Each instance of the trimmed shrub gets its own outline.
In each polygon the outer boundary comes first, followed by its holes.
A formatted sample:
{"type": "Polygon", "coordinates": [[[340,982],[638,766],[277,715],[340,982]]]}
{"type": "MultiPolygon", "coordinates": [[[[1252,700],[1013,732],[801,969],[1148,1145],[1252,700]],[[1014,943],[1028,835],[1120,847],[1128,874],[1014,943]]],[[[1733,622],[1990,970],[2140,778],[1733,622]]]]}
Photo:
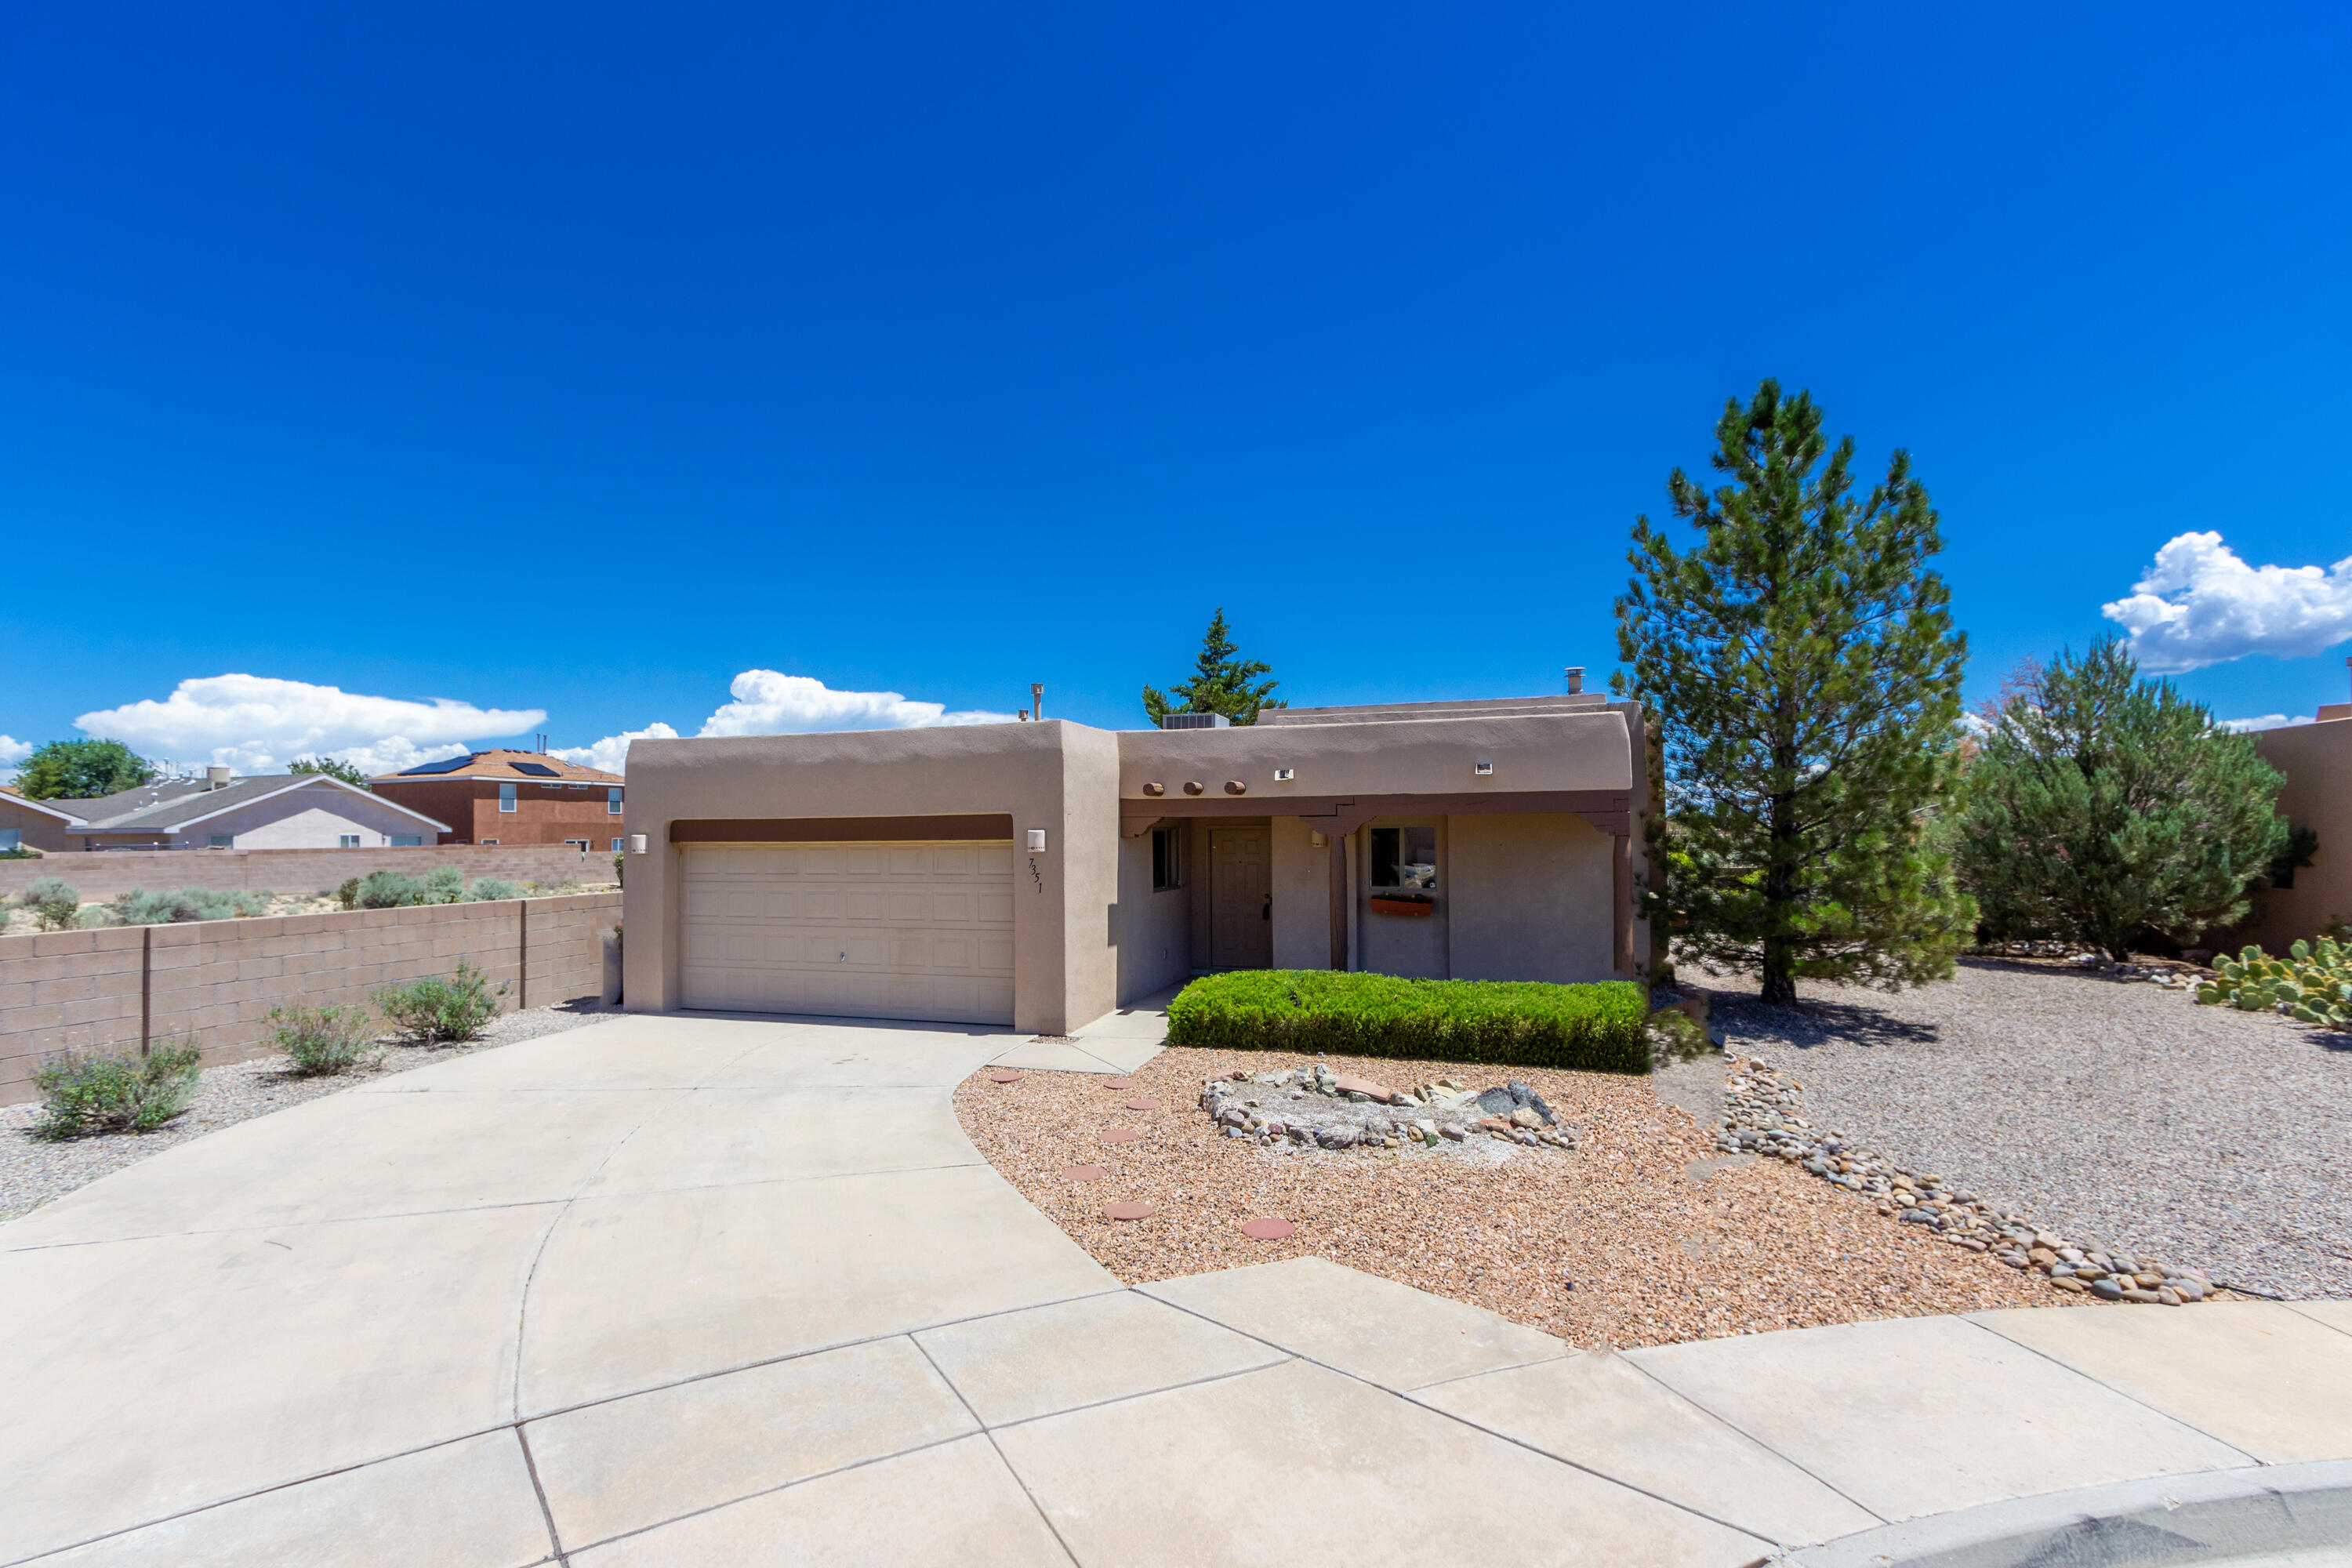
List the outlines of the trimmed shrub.
{"type": "Polygon", "coordinates": [[[357,908],[361,886],[361,879],[355,877],[347,879],[337,888],[331,896],[336,900],[343,910],[348,910],[357,908]]]}
{"type": "Polygon", "coordinates": [[[80,901],[78,889],[56,876],[37,878],[29,882],[20,896],[20,902],[33,911],[44,928],[52,931],[73,930],[79,920],[80,901]]]}
{"type": "Polygon", "coordinates": [[[308,1077],[341,1073],[359,1066],[373,1066],[383,1055],[375,1043],[373,1017],[364,1008],[298,1005],[272,1008],[267,1016],[277,1047],[288,1057],[296,1073],[308,1077]]]}
{"type": "Polygon", "coordinates": [[[1171,1045],[1218,1048],[1314,1052],[1641,1074],[1651,1068],[1644,988],[1630,981],[1567,985],[1530,982],[1438,981],[1321,971],[1241,971],[1194,980],[1170,1004],[1168,1038],[1171,1045]]]}
{"type": "Polygon", "coordinates": [[[520,885],[510,880],[493,877],[487,877],[476,880],[467,890],[467,897],[471,901],[491,901],[514,900],[523,897],[523,890],[520,885]]]}
{"type": "Polygon", "coordinates": [[[499,1001],[510,988],[505,982],[491,990],[483,973],[462,960],[453,978],[430,977],[379,989],[372,997],[377,1009],[395,1026],[419,1041],[429,1043],[458,1042],[477,1037],[482,1026],[499,1012],[499,1001]]]}
{"type": "Polygon", "coordinates": [[[436,866],[427,872],[422,880],[423,896],[419,901],[428,904],[451,904],[463,901],[466,896],[464,873],[457,866],[436,866]]]}
{"type": "Polygon", "coordinates": [[[156,1044],[143,1059],[136,1051],[64,1054],[41,1064],[33,1079],[43,1099],[42,1115],[31,1130],[36,1137],[55,1141],[90,1132],[152,1131],[184,1111],[199,1085],[200,1048],[190,1039],[171,1038],[156,1044]]]}
{"type": "Polygon", "coordinates": [[[126,925],[146,925],[257,917],[267,914],[274,896],[266,890],[216,889],[192,888],[152,891],[135,888],[113,900],[108,909],[115,922],[126,925]]]}
{"type": "Polygon", "coordinates": [[[355,894],[357,906],[365,909],[381,909],[413,906],[426,902],[425,885],[416,879],[394,871],[380,870],[369,874],[360,881],[355,894]]]}

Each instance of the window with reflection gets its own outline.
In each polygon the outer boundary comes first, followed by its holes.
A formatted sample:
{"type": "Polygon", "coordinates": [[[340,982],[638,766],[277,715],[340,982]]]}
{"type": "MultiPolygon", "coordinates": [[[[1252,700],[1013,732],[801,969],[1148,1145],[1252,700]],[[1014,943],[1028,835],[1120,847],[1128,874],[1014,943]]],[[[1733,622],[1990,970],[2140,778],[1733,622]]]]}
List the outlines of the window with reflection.
{"type": "Polygon", "coordinates": [[[1434,825],[1370,828],[1370,886],[1376,889],[1433,890],[1438,886],[1434,825]]]}

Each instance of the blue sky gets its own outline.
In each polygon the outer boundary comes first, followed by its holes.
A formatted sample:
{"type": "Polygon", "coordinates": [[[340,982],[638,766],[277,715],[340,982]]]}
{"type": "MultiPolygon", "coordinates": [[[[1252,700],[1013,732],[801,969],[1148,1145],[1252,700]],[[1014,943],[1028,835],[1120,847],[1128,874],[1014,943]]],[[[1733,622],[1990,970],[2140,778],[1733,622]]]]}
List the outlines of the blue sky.
{"type": "Polygon", "coordinates": [[[633,731],[899,722],[1012,708],[1043,680],[1049,715],[1133,726],[1139,685],[1180,677],[1215,605],[1303,703],[1557,690],[1561,665],[1609,666],[1627,528],[1676,465],[1701,466],[1718,409],[1768,374],[1812,391],[1874,466],[1906,445],[1940,508],[1975,696],[2021,658],[2088,641],[2180,534],[2146,636],[2223,717],[2304,713],[2344,697],[2352,616],[2352,510],[2339,479],[2352,403],[2349,25],[2341,6],[1404,7],[1360,4],[1223,12],[1194,6],[16,6],[0,20],[0,512],[12,571],[0,634],[0,732],[21,745],[94,727],[180,759],[268,763],[320,746],[391,759],[541,730],[570,748],[633,731]]]}

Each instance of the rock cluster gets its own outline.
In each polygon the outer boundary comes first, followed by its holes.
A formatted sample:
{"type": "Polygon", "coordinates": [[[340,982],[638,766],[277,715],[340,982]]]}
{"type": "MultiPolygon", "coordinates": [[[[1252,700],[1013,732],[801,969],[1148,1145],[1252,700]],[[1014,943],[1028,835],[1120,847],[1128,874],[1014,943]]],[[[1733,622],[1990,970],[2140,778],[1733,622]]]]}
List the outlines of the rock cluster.
{"type": "Polygon", "coordinates": [[[1228,1138],[1247,1139],[1267,1147],[1343,1149],[1436,1148],[1481,1137],[1533,1148],[1574,1149],[1578,1135],[1559,1126],[1557,1115],[1537,1092],[1518,1081],[1478,1091],[1449,1077],[1399,1091],[1372,1080],[1338,1073],[1319,1062],[1309,1068],[1252,1075],[1243,1068],[1206,1079],[1199,1104],[1228,1138]]]}
{"type": "Polygon", "coordinates": [[[2136,1258],[2067,1238],[1948,1184],[1941,1175],[1907,1171],[1846,1139],[1842,1131],[1814,1131],[1803,1113],[1802,1084],[1755,1057],[1731,1059],[1717,1145],[1725,1152],[1748,1152],[1780,1159],[1874,1203],[1880,1213],[1902,1223],[1921,1225],[1956,1247],[1990,1254],[2011,1268],[2041,1273],[2058,1289],[2120,1301],[2184,1306],[2205,1299],[2216,1287],[2200,1269],[2175,1268],[2153,1258],[2136,1258]]]}
{"type": "Polygon", "coordinates": [[[2084,951],[2072,943],[2037,941],[2008,942],[1994,950],[2004,956],[2066,959],[2072,966],[2120,980],[2143,982],[2171,989],[2193,992],[2202,975],[2210,973],[2191,963],[2117,963],[2101,952],[2084,951]]]}

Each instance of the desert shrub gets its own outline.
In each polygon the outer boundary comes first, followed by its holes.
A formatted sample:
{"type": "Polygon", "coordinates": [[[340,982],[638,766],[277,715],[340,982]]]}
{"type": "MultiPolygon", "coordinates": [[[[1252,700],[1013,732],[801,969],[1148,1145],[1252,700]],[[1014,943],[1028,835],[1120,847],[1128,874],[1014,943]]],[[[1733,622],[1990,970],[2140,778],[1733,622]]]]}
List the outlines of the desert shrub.
{"type": "Polygon", "coordinates": [[[428,904],[452,904],[465,900],[465,879],[462,870],[456,866],[437,866],[428,871],[422,879],[423,896],[419,901],[428,904]]]}
{"type": "Polygon", "coordinates": [[[266,890],[189,889],[151,890],[135,888],[113,900],[107,908],[114,922],[126,925],[146,925],[255,917],[267,914],[274,896],[266,890]]]}
{"type": "Polygon", "coordinates": [[[373,999],[377,1009],[396,1026],[420,1041],[433,1043],[471,1040],[499,1010],[499,1001],[510,988],[503,981],[493,990],[481,972],[462,960],[453,978],[429,977],[378,989],[373,999]]]}
{"type": "Polygon", "coordinates": [[[336,900],[343,910],[349,910],[357,907],[362,884],[360,879],[355,877],[345,880],[330,895],[336,900]]]}
{"type": "Polygon", "coordinates": [[[1297,1051],[1644,1074],[1651,1065],[1643,987],[1627,981],[1570,985],[1531,982],[1439,981],[1322,971],[1244,971],[1195,979],[1169,1005],[1169,1044],[1190,1047],[1297,1051]]]}
{"type": "Polygon", "coordinates": [[[135,1051],[64,1054],[43,1063],[35,1072],[34,1082],[42,1098],[42,1114],[32,1130],[36,1136],[53,1141],[97,1131],[151,1131],[184,1111],[199,1085],[200,1049],[193,1040],[173,1037],[156,1044],[143,1058],[135,1051]]]}
{"type": "Polygon", "coordinates": [[[581,890],[581,885],[576,879],[567,879],[551,887],[541,889],[541,896],[567,896],[578,894],[581,890]]]}
{"type": "Polygon", "coordinates": [[[41,852],[21,846],[8,848],[0,848],[0,859],[26,859],[41,858],[41,852]]]}
{"type": "Polygon", "coordinates": [[[492,877],[485,877],[473,882],[467,894],[467,899],[474,901],[490,901],[514,900],[523,897],[523,890],[520,885],[509,879],[492,877]]]}
{"type": "Polygon", "coordinates": [[[2200,1004],[2227,1004],[2247,1012],[2273,1008],[2300,1021],[2340,1030],[2352,1028],[2352,948],[2325,935],[2315,943],[2296,940],[2284,958],[2267,957],[2258,946],[2247,945],[2236,959],[2217,955],[2214,961],[2215,978],[2199,986],[2195,996],[2200,1004]]]}
{"type": "Polygon", "coordinates": [[[1655,1053],[1660,1059],[1685,1059],[1708,1053],[1714,1048],[1703,1026],[1681,1007],[1662,1007],[1651,1012],[1648,1021],[1655,1053]]]}
{"type": "Polygon", "coordinates": [[[365,909],[381,909],[413,906],[426,902],[425,885],[416,879],[394,871],[378,870],[369,874],[361,881],[356,893],[357,906],[365,909]]]}
{"type": "Polygon", "coordinates": [[[58,878],[50,876],[32,879],[20,896],[20,902],[33,911],[45,929],[54,931],[71,930],[78,921],[80,901],[78,890],[58,878]]]}
{"type": "Polygon", "coordinates": [[[298,1004],[271,1009],[268,1016],[276,1047],[289,1058],[297,1073],[308,1076],[339,1073],[380,1059],[382,1053],[375,1044],[373,1016],[364,1008],[340,1006],[312,1006],[298,1004]]]}

